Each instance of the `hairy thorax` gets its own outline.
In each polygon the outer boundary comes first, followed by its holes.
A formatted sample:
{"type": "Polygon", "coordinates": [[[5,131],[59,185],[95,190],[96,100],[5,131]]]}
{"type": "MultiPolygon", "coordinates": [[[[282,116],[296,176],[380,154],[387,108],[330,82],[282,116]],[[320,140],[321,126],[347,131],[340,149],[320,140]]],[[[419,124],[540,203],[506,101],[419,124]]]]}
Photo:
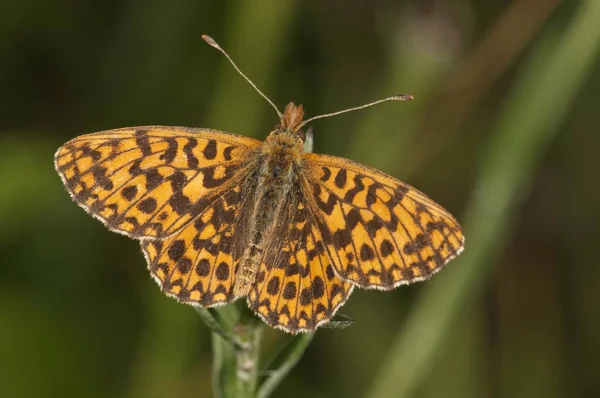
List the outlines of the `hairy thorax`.
{"type": "Polygon", "coordinates": [[[303,147],[302,140],[294,134],[287,132],[280,132],[276,130],[267,137],[260,149],[260,164],[258,168],[258,182],[254,204],[253,215],[250,219],[249,231],[250,235],[249,243],[241,257],[234,287],[234,297],[245,297],[254,283],[265,245],[271,234],[272,230],[278,219],[290,190],[296,183],[298,167],[301,167],[303,147]]]}

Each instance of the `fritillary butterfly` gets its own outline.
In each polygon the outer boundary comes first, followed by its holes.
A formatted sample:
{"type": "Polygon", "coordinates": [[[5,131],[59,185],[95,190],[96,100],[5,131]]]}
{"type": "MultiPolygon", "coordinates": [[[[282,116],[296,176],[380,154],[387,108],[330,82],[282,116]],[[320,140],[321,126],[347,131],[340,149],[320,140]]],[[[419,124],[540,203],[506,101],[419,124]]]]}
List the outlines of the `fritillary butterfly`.
{"type": "MultiPolygon", "coordinates": [[[[241,298],[269,325],[293,333],[312,330],[329,321],[355,288],[390,290],[400,285],[427,279],[463,250],[464,238],[459,224],[445,209],[414,188],[375,169],[338,157],[303,152],[304,136],[302,127],[310,121],[334,114],[322,115],[303,122],[303,108],[290,103],[280,115],[280,122],[263,141],[214,130],[179,127],[149,126],[111,130],[76,137],[59,148],[55,156],[55,166],[74,201],[111,230],[139,240],[151,274],[165,293],[184,303],[206,307],[226,304],[241,298]]],[[[207,42],[224,53],[238,71],[230,57],[209,36],[202,36],[207,42]]],[[[352,109],[357,109],[387,100],[412,99],[407,95],[400,95],[352,109]]]]}

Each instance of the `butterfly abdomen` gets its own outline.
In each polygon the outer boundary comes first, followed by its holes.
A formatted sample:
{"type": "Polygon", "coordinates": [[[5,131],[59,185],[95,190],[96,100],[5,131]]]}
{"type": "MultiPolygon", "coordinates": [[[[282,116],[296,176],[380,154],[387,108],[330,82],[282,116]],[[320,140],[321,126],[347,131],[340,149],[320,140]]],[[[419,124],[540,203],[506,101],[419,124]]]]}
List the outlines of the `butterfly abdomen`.
{"type": "Polygon", "coordinates": [[[277,239],[271,233],[278,217],[282,210],[282,206],[291,188],[296,182],[296,164],[301,158],[297,154],[297,148],[284,146],[268,141],[263,148],[263,154],[259,167],[258,182],[255,193],[256,197],[249,227],[250,237],[249,244],[245,249],[240,262],[234,286],[234,297],[242,297],[247,295],[256,278],[256,273],[263,258],[263,250],[268,239],[277,239]]]}

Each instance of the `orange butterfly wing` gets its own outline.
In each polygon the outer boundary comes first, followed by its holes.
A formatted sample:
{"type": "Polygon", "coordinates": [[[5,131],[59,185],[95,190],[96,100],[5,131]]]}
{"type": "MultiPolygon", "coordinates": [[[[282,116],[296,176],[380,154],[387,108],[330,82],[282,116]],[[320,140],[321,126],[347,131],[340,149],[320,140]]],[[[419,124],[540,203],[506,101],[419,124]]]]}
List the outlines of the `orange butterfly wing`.
{"type": "Polygon", "coordinates": [[[293,333],[314,330],[320,325],[329,321],[350,296],[353,288],[352,284],[341,279],[336,273],[322,240],[320,232],[305,203],[304,195],[298,187],[293,187],[284,206],[285,211],[276,222],[258,270],[256,281],[249,293],[247,299],[249,307],[253,310],[269,325],[293,333]]]}
{"type": "MultiPolygon", "coordinates": [[[[232,292],[240,259],[249,242],[248,227],[254,206],[257,180],[247,177],[257,166],[256,148],[262,144],[253,139],[212,130],[177,127],[148,126],[113,130],[77,137],[58,149],[55,158],[56,168],[74,201],[101,221],[110,229],[140,240],[150,271],[164,292],[184,302],[206,306],[228,303],[234,299],[232,292]]],[[[257,278],[247,297],[249,306],[267,323],[290,332],[313,330],[330,319],[351,294],[353,287],[390,289],[402,284],[426,279],[463,250],[464,240],[460,226],[448,212],[419,191],[381,172],[348,160],[327,155],[303,154],[303,166],[298,171],[297,180],[276,222],[257,273],[257,278]]]]}
{"type": "Polygon", "coordinates": [[[244,192],[251,192],[238,185],[218,196],[212,197],[202,204],[203,209],[194,220],[179,231],[165,239],[145,239],[141,244],[151,274],[158,283],[162,291],[182,302],[208,307],[227,303],[233,300],[233,287],[236,277],[236,270],[248,238],[247,234],[241,228],[249,215],[248,211],[253,208],[249,203],[253,199],[250,195],[244,196],[244,192]]]}
{"type": "Polygon", "coordinates": [[[460,226],[451,214],[418,190],[398,180],[379,171],[343,158],[318,154],[305,154],[307,192],[311,192],[312,196],[308,201],[310,210],[316,218],[322,238],[339,276],[363,288],[391,289],[397,286],[426,279],[439,270],[463,250],[464,238],[460,226]]]}
{"type": "Polygon", "coordinates": [[[66,188],[76,203],[90,214],[99,219],[110,229],[134,238],[164,238],[180,230],[202,210],[201,199],[219,194],[233,185],[247,166],[249,152],[260,145],[260,141],[254,139],[213,130],[162,126],[146,126],[105,131],[76,137],[59,148],[55,156],[55,166],[66,188]]]}

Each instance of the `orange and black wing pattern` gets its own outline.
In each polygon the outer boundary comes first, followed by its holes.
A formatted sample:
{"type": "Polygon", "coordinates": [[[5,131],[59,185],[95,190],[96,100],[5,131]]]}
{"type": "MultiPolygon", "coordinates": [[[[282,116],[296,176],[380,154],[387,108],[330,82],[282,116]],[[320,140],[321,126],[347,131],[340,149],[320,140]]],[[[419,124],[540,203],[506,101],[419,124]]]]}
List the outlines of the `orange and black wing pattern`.
{"type": "Polygon", "coordinates": [[[321,234],[305,203],[299,187],[295,187],[283,207],[284,211],[280,215],[271,234],[258,270],[255,284],[250,291],[247,299],[249,306],[270,326],[294,333],[313,330],[322,324],[328,322],[349,297],[353,288],[352,284],[341,279],[334,270],[332,262],[322,239],[321,234]]]}
{"type": "Polygon", "coordinates": [[[217,195],[235,185],[246,171],[250,151],[259,146],[260,142],[251,138],[211,130],[180,127],[147,126],[112,130],[80,136],[71,140],[59,148],[55,156],[55,166],[66,188],[76,203],[105,224],[109,229],[134,238],[165,238],[182,229],[202,211],[205,199],[217,195]]]}
{"type": "Polygon", "coordinates": [[[304,154],[307,191],[312,196],[306,199],[310,211],[315,217],[322,240],[332,259],[337,275],[362,288],[392,289],[397,286],[426,279],[440,269],[463,250],[464,239],[460,226],[450,213],[418,190],[398,180],[379,171],[343,158],[318,154],[304,154]]]}
{"type": "Polygon", "coordinates": [[[201,205],[202,209],[196,218],[179,231],[165,239],[147,239],[142,241],[141,245],[148,264],[149,271],[164,292],[182,302],[208,307],[227,303],[233,300],[233,287],[236,277],[236,270],[245,246],[247,245],[248,235],[241,226],[246,225],[240,221],[249,218],[248,211],[252,209],[253,196],[243,194],[250,192],[238,184],[222,194],[202,201],[201,205]]]}

